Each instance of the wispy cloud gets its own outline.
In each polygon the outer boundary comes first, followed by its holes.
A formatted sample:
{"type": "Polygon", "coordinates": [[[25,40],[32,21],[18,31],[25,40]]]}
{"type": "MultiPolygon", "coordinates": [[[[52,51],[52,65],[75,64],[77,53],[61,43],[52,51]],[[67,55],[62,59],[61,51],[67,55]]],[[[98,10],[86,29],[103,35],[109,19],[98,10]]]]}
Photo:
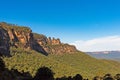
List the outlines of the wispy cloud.
{"type": "Polygon", "coordinates": [[[78,50],[85,51],[105,51],[116,50],[120,50],[120,36],[106,36],[108,37],[103,37],[89,40],[83,41],[85,40],[79,40],[72,43],[69,43],[76,46],[78,50]]]}

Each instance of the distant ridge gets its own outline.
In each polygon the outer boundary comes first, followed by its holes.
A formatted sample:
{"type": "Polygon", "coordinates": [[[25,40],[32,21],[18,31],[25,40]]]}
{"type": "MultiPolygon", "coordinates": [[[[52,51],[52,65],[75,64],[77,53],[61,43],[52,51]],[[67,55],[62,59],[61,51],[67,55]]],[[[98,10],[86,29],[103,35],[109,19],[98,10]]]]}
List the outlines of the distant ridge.
{"type": "Polygon", "coordinates": [[[120,60],[120,51],[118,50],[114,51],[100,51],[96,52],[98,51],[94,52],[85,52],[88,54],[96,58],[105,59],[111,59],[116,60],[120,60]]]}

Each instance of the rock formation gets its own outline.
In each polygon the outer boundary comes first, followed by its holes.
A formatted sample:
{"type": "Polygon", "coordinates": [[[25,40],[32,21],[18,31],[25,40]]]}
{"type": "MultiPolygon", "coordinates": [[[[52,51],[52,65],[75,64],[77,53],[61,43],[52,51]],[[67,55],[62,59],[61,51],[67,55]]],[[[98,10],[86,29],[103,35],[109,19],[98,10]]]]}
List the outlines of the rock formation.
{"type": "Polygon", "coordinates": [[[77,51],[75,47],[70,45],[61,43],[60,39],[50,38],[52,37],[47,38],[46,36],[40,34],[32,33],[32,30],[30,28],[26,27],[18,27],[20,26],[4,23],[0,23],[0,43],[1,47],[0,50],[1,55],[2,53],[4,54],[8,54],[9,52],[9,44],[11,47],[22,48],[26,49],[31,50],[29,49],[34,50],[40,52],[46,55],[51,53],[54,54],[70,53],[76,52],[77,51]]]}
{"type": "Polygon", "coordinates": [[[37,51],[42,53],[47,54],[43,48],[34,40],[32,30],[27,27],[21,27],[13,25],[10,25],[6,23],[2,23],[0,24],[2,29],[5,29],[8,34],[9,38],[8,39],[10,40],[6,41],[10,43],[10,46],[18,48],[24,48],[29,50],[29,49],[37,51]]]}
{"type": "Polygon", "coordinates": [[[57,39],[56,40],[53,36],[52,40],[50,36],[49,38],[45,39],[47,40],[47,44],[52,45],[57,45],[61,44],[61,42],[59,38],[57,39]]]}
{"type": "Polygon", "coordinates": [[[76,50],[75,46],[67,44],[61,43],[60,39],[57,39],[49,37],[47,38],[46,36],[39,34],[34,34],[35,37],[34,37],[37,43],[42,46],[45,51],[49,54],[58,54],[69,53],[73,53],[77,51],[77,48],[76,50]],[[36,38],[36,36],[37,36],[37,37],[36,38]]]}

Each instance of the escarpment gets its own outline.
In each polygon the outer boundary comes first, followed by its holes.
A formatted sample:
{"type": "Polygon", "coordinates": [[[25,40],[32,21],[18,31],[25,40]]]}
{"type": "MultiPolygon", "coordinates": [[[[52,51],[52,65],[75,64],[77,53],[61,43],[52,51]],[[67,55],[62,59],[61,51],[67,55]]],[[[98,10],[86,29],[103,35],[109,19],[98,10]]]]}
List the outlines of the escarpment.
{"type": "Polygon", "coordinates": [[[58,54],[71,53],[69,54],[77,52],[77,50],[75,46],[67,44],[61,43],[60,39],[58,37],[57,39],[49,37],[48,38],[45,36],[40,34],[36,34],[35,32],[34,37],[35,39],[38,44],[41,45],[48,54],[58,54]]]}
{"type": "Polygon", "coordinates": [[[22,26],[12,25],[14,24],[8,24],[3,22],[1,23],[0,24],[0,45],[1,45],[0,49],[0,53],[3,54],[9,54],[9,48],[12,47],[18,48],[22,48],[30,50],[34,50],[42,53],[46,55],[51,54],[58,54],[69,53],[73,53],[77,51],[77,48],[76,50],[75,46],[70,45],[62,43],[61,43],[60,39],[57,39],[49,37],[48,38],[45,36],[41,34],[32,33],[32,30],[30,28],[22,26]]]}

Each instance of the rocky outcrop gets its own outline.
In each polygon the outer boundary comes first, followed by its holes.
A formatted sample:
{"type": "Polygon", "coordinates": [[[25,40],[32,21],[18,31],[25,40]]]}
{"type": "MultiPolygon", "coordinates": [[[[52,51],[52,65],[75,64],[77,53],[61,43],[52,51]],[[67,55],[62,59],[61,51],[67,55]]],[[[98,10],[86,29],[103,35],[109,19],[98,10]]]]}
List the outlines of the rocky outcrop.
{"type": "Polygon", "coordinates": [[[70,45],[61,43],[60,39],[50,38],[52,37],[47,38],[46,36],[40,34],[32,33],[32,30],[30,28],[26,27],[20,27],[16,25],[13,25],[5,23],[0,23],[0,42],[1,40],[0,44],[2,47],[0,48],[1,54],[4,53],[4,54],[8,54],[9,52],[9,44],[11,47],[22,48],[30,50],[34,50],[42,53],[46,55],[51,54],[57,54],[68,53],[72,53],[77,51],[75,47],[75,46],[70,45]]]}
{"type": "Polygon", "coordinates": [[[50,36],[48,39],[47,37],[47,44],[52,45],[57,45],[61,44],[61,42],[59,38],[58,39],[52,38],[52,40],[50,36]]]}
{"type": "MultiPolygon", "coordinates": [[[[35,50],[39,52],[41,52],[45,54],[47,54],[41,46],[34,40],[32,31],[29,29],[27,32],[23,31],[15,31],[13,28],[12,33],[13,36],[14,34],[15,38],[13,39],[11,39],[15,46],[19,47],[23,47],[23,48],[35,50]]],[[[11,36],[10,33],[9,36],[11,36]]]]}
{"type": "MultiPolygon", "coordinates": [[[[9,41],[9,39],[10,41],[9,36],[6,30],[0,27],[0,56],[10,56],[10,52],[9,41]]],[[[0,24],[0,26],[1,26],[1,25],[0,24]]]]}
{"type": "Polygon", "coordinates": [[[59,45],[51,45],[50,47],[52,55],[53,54],[65,54],[63,53],[71,54],[76,52],[77,51],[75,47],[75,46],[67,44],[61,44],[59,45]]]}
{"type": "Polygon", "coordinates": [[[76,50],[75,46],[67,44],[61,43],[60,39],[58,37],[57,39],[49,37],[47,38],[46,36],[39,34],[34,34],[34,37],[37,43],[42,46],[45,51],[49,54],[57,54],[70,53],[70,54],[73,53],[77,52],[77,48],[76,50]],[[37,37],[36,38],[36,36],[37,36],[37,37]]]}
{"type": "Polygon", "coordinates": [[[32,36],[30,29],[27,33],[23,31],[17,31],[13,29],[10,30],[8,30],[8,33],[10,37],[11,44],[12,46],[21,47],[31,48],[32,44],[31,43],[33,40],[31,36],[32,36]]]}
{"type": "Polygon", "coordinates": [[[34,40],[33,34],[31,29],[26,27],[21,27],[13,25],[11,25],[4,23],[2,23],[0,24],[2,29],[5,29],[8,34],[10,39],[9,38],[10,46],[18,48],[22,48],[30,50],[30,49],[33,50],[46,54],[47,54],[43,48],[34,40]]]}

